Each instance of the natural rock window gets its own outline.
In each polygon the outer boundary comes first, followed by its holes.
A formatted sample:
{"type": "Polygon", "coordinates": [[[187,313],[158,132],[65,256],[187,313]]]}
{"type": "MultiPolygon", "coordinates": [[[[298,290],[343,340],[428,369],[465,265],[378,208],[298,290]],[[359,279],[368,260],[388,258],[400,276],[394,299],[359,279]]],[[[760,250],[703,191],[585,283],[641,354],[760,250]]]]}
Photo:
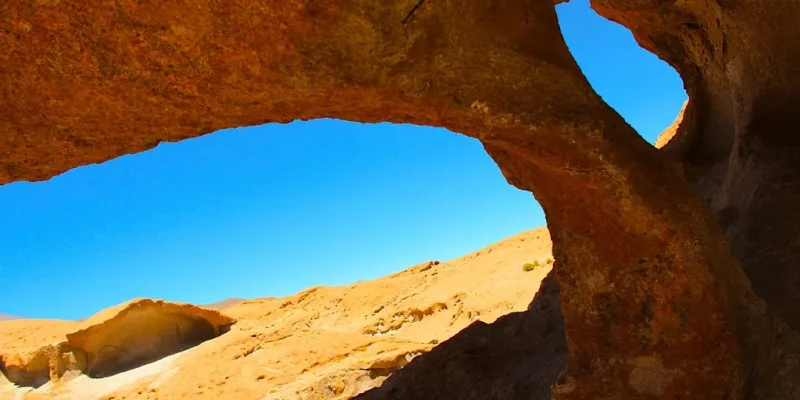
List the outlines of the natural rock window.
{"type": "Polygon", "coordinates": [[[796,72],[800,55],[799,2],[786,0],[721,1],[595,0],[591,4],[601,14],[630,28],[641,45],[663,58],[682,75],[690,99],[673,146],[660,152],[648,144],[594,92],[562,40],[552,0],[332,1],[267,1],[254,8],[251,0],[146,2],[31,2],[15,0],[0,3],[0,183],[46,179],[74,167],[152,148],[162,141],[177,141],[228,127],[327,117],[366,122],[389,121],[439,126],[480,139],[512,185],[534,192],[545,211],[553,238],[555,265],[568,346],[568,362],[556,387],[556,399],[635,398],[656,393],[669,399],[689,395],[722,399],[799,397],[797,299],[800,220],[800,141],[795,122],[800,85],[796,72]],[[643,387],[640,372],[643,358],[670,377],[659,376],[643,387]]]}

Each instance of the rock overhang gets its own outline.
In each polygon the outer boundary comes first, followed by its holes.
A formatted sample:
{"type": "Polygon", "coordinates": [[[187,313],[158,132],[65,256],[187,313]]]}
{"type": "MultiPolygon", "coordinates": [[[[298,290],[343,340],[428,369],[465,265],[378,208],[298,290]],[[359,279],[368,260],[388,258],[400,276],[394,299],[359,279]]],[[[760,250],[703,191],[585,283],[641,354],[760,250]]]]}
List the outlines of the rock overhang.
{"type": "Polygon", "coordinates": [[[64,341],[46,345],[26,353],[0,354],[0,367],[10,381],[22,386],[38,387],[50,381],[57,381],[68,375],[86,374],[94,378],[108,376],[131,369],[192,347],[225,333],[235,321],[216,310],[206,309],[189,304],[146,299],[137,299],[103,311],[76,325],[74,331],[67,333],[64,341]]]}

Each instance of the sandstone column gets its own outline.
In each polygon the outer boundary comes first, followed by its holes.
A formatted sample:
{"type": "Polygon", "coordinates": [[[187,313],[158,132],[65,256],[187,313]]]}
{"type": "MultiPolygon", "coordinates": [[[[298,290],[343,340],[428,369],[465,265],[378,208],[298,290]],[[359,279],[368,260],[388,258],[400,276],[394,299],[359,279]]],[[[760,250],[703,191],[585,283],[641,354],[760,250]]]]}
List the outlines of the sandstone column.
{"type": "Polygon", "coordinates": [[[796,330],[800,330],[800,312],[796,306],[800,300],[800,226],[800,140],[794,120],[800,105],[800,27],[796,24],[800,11],[800,2],[792,0],[729,0],[713,2],[699,1],[664,2],[654,0],[637,2],[636,7],[624,0],[592,0],[595,9],[603,15],[630,28],[641,45],[673,65],[684,79],[690,99],[683,124],[674,140],[664,149],[683,164],[687,175],[704,198],[712,204],[718,220],[725,230],[734,251],[752,282],[756,292],[796,330]]]}

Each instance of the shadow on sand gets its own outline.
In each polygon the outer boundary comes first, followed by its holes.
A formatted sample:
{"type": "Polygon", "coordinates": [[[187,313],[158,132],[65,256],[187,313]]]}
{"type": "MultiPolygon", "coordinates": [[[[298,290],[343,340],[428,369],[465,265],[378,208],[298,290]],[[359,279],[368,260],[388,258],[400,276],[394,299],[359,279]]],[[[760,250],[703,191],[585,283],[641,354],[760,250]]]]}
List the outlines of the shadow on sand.
{"type": "Polygon", "coordinates": [[[563,322],[558,296],[558,286],[554,274],[550,271],[526,311],[508,314],[489,324],[478,321],[469,326],[428,353],[418,357],[402,369],[391,375],[381,386],[357,396],[356,400],[391,400],[448,399],[471,400],[551,400],[550,385],[555,381],[566,361],[566,351],[563,322]]]}

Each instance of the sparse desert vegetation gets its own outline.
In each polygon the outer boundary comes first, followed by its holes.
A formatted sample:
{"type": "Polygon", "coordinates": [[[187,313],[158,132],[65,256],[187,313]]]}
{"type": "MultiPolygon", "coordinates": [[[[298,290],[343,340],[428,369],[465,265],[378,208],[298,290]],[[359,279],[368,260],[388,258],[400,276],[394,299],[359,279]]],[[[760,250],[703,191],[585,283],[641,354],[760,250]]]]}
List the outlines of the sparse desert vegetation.
{"type": "Polygon", "coordinates": [[[538,260],[532,262],[523,264],[523,270],[526,272],[528,272],[540,267],[541,265],[538,260]]]}
{"type": "Polygon", "coordinates": [[[554,261],[552,257],[548,257],[545,261],[546,262],[542,263],[538,260],[534,260],[533,262],[525,263],[522,267],[523,271],[528,272],[544,266],[553,265],[554,261]]]}

